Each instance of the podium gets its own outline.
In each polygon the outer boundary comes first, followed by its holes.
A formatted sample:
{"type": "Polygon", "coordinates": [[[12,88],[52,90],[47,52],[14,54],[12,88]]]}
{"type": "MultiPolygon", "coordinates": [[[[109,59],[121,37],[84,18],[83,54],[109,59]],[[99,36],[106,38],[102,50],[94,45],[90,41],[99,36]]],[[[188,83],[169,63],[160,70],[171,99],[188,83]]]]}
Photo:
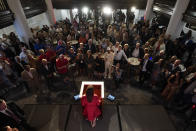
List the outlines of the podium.
{"type": "Polygon", "coordinates": [[[90,85],[92,85],[94,89],[94,94],[95,94],[101,99],[105,98],[104,97],[104,82],[100,81],[83,81],[81,85],[80,91],[80,95],[79,95],[81,99],[83,95],[86,94],[87,87],[90,85]]]}

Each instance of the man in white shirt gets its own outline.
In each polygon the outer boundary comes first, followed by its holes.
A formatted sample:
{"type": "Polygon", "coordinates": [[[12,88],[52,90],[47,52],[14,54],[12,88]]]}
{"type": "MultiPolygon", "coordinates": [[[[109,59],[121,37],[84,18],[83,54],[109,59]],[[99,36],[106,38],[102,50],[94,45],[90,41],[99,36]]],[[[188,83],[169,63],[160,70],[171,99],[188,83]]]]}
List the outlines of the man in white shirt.
{"type": "Polygon", "coordinates": [[[132,56],[133,57],[142,59],[144,55],[144,51],[143,48],[140,48],[140,43],[137,43],[135,48],[132,48],[131,54],[132,56]]]}
{"type": "Polygon", "coordinates": [[[112,68],[114,56],[114,55],[113,51],[112,53],[109,46],[107,49],[107,53],[106,51],[104,59],[105,61],[105,78],[107,78],[107,74],[109,79],[111,78],[112,68]]]}
{"type": "Polygon", "coordinates": [[[126,55],[124,51],[123,49],[122,51],[122,47],[120,44],[119,47],[117,51],[115,52],[114,53],[114,65],[116,65],[118,63],[122,63],[122,58],[124,57],[127,62],[128,62],[127,56],[126,55]]]}
{"type": "Polygon", "coordinates": [[[22,61],[23,61],[28,64],[29,62],[28,55],[27,51],[25,47],[24,48],[23,46],[22,51],[19,56],[21,60],[22,61]]]}
{"type": "Polygon", "coordinates": [[[4,50],[9,46],[7,45],[3,42],[2,38],[0,38],[0,39],[0,47],[4,50]]]}
{"type": "Polygon", "coordinates": [[[140,43],[137,43],[136,46],[137,47],[133,50],[132,55],[133,57],[138,58],[139,56],[139,49],[140,43]]]}

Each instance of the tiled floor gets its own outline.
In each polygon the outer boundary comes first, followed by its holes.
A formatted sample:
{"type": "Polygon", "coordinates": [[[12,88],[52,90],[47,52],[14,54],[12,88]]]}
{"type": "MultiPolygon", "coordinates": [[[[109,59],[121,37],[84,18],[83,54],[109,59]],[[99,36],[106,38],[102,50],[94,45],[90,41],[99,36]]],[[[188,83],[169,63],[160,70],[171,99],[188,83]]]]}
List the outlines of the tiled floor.
{"type": "MultiPolygon", "coordinates": [[[[24,97],[19,98],[16,103],[21,106],[22,106],[25,104],[42,104],[46,103],[57,104],[73,104],[78,103],[78,101],[74,101],[73,96],[79,94],[79,90],[81,85],[82,80],[88,80],[88,78],[84,77],[78,77],[76,80],[77,91],[73,91],[72,87],[68,87],[65,83],[63,86],[63,83],[57,83],[55,84],[57,88],[61,88],[62,90],[48,93],[50,94],[45,93],[43,96],[43,94],[35,95],[28,95],[28,94],[24,97]],[[64,85],[64,90],[63,88],[64,85]]],[[[103,101],[107,104],[117,104],[115,103],[124,104],[152,104],[152,99],[151,101],[152,94],[137,87],[132,86],[128,83],[121,84],[119,88],[117,89],[115,89],[114,83],[111,79],[109,82],[109,84],[107,84],[108,82],[109,81],[105,80],[105,97],[109,94],[111,94],[116,97],[116,101],[112,102],[105,100],[103,101]]]]}
{"type": "MultiPolygon", "coordinates": [[[[159,96],[159,94],[154,93],[153,94],[151,89],[138,87],[136,82],[131,80],[125,80],[125,82],[121,84],[119,88],[117,90],[114,85],[114,81],[110,80],[104,80],[105,86],[105,97],[109,94],[111,94],[116,97],[116,100],[112,102],[106,99],[102,100],[104,104],[135,104],[144,105],[161,104],[160,99],[155,96],[159,96]],[[155,101],[154,98],[159,100],[155,101]]],[[[56,91],[48,92],[46,90],[44,94],[35,95],[25,94],[21,95],[18,97],[13,99],[19,106],[24,107],[25,104],[80,104],[80,101],[75,101],[72,96],[79,94],[79,91],[81,84],[82,81],[89,81],[91,80],[86,77],[77,77],[75,80],[75,85],[78,91],[74,91],[74,84],[70,85],[68,85],[57,79],[55,85],[57,89],[56,91]]],[[[178,128],[181,129],[184,127],[184,119],[177,116],[171,112],[167,110],[169,113],[170,117],[178,128]]],[[[44,82],[40,84],[40,86],[44,86],[44,82]]]]}
{"type": "Polygon", "coordinates": [[[176,131],[175,127],[169,118],[165,110],[162,106],[154,105],[121,105],[109,104],[111,105],[106,104],[102,106],[102,117],[97,121],[96,128],[92,129],[89,122],[82,116],[82,109],[81,105],[54,105],[48,104],[50,105],[25,105],[24,110],[28,117],[27,121],[31,126],[36,127],[37,131],[94,131],[176,131]]]}

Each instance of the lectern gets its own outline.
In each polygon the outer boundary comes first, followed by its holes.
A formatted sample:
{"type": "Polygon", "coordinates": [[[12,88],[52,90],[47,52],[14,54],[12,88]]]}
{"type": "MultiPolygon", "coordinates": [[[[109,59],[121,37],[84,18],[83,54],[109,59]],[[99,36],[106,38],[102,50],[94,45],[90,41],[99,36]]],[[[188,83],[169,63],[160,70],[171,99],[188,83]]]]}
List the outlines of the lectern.
{"type": "Polygon", "coordinates": [[[95,81],[97,82],[93,81],[83,81],[81,85],[80,91],[80,95],[79,95],[81,99],[82,97],[82,96],[86,94],[87,87],[90,85],[92,85],[94,89],[94,94],[96,94],[99,98],[101,101],[101,103],[99,107],[101,112],[101,116],[100,116],[102,119],[103,115],[102,117],[103,112],[102,107],[102,100],[104,97],[104,82],[100,81],[95,81]]]}
{"type": "Polygon", "coordinates": [[[86,92],[88,86],[91,85],[94,87],[94,93],[101,99],[105,98],[104,97],[104,82],[100,81],[83,81],[81,85],[80,92],[80,98],[82,98],[82,97],[86,92]]]}

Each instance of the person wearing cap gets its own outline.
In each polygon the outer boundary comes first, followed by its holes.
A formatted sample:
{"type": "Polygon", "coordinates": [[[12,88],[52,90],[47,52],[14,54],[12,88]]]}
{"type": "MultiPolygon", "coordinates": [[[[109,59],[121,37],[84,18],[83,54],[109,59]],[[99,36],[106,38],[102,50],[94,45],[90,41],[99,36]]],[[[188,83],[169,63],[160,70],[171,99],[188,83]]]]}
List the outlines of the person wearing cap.
{"type": "Polygon", "coordinates": [[[104,78],[107,78],[107,74],[109,79],[111,78],[112,68],[114,56],[114,54],[111,50],[110,47],[107,47],[107,53],[106,51],[104,59],[105,63],[105,71],[104,78]]]}

